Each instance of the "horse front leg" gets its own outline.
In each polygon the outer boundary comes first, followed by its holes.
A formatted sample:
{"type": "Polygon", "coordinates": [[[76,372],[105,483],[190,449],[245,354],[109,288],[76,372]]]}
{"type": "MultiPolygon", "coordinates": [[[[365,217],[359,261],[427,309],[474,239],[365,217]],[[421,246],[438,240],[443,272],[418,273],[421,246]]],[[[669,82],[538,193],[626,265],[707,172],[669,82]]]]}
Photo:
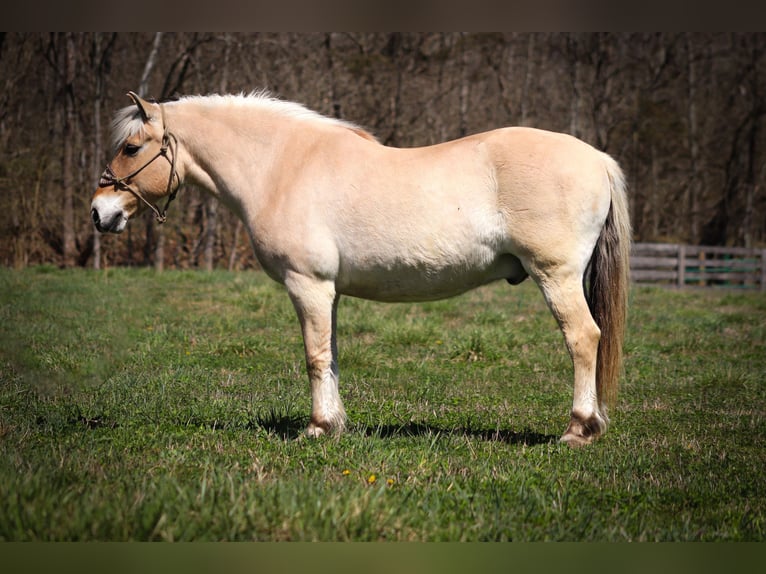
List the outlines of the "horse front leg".
{"type": "Polygon", "coordinates": [[[288,277],[285,284],[300,321],[304,343],[308,375],[311,389],[312,405],[311,419],[305,434],[311,437],[317,437],[328,432],[342,432],[345,426],[346,414],[338,391],[339,377],[337,358],[336,321],[339,297],[332,282],[319,280],[295,274],[288,277]]]}

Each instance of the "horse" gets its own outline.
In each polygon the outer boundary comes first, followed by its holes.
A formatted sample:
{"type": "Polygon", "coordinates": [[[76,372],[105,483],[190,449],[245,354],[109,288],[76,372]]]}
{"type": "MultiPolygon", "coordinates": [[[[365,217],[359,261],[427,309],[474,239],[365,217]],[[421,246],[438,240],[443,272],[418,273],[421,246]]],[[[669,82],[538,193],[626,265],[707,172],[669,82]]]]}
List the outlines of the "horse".
{"type": "Polygon", "coordinates": [[[407,148],[387,147],[356,124],[322,115],[298,103],[278,99],[265,92],[184,97],[163,103],[147,100],[130,91],[132,104],[116,112],[112,127],[114,155],[100,179],[91,203],[91,216],[99,233],[121,233],[133,217],[150,208],[161,223],[182,182],[194,184],[216,197],[242,220],[264,273],[285,287],[301,325],[312,402],[310,420],[304,434],[312,437],[344,431],[347,416],[339,392],[338,351],[336,333],[338,301],[343,295],[385,302],[412,302],[448,298],[501,279],[515,286],[529,277],[537,284],[564,337],[574,370],[574,390],[569,422],[560,440],[574,447],[588,444],[606,432],[621,373],[629,281],[630,225],[624,176],[616,160],[571,135],[526,127],[505,127],[430,146],[407,148]]]}

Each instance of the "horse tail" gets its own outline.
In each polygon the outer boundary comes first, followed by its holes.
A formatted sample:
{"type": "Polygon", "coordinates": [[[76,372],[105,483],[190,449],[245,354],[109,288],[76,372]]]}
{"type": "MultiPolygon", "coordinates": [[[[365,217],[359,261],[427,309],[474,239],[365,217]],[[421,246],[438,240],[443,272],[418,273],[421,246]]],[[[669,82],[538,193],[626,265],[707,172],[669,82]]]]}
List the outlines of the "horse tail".
{"type": "Polygon", "coordinates": [[[593,317],[601,332],[598,349],[596,371],[596,391],[602,416],[607,420],[607,409],[615,404],[619,379],[622,370],[623,346],[627,317],[629,282],[629,263],[631,239],[631,230],[624,175],[616,161],[606,155],[606,170],[610,188],[611,202],[607,217],[593,252],[590,263],[589,280],[586,286],[586,297],[593,317]]]}

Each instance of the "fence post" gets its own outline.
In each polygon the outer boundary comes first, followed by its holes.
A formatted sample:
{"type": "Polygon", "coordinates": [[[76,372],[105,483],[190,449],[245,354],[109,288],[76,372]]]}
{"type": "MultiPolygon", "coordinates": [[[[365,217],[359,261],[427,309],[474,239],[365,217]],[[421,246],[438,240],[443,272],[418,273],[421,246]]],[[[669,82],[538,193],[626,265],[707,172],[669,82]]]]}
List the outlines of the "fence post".
{"type": "Polygon", "coordinates": [[[706,252],[701,249],[698,257],[699,259],[699,271],[700,273],[699,286],[708,286],[708,280],[704,279],[706,268],[705,262],[706,260],[706,252]]]}
{"type": "Polygon", "coordinates": [[[678,287],[684,287],[685,283],[686,254],[686,247],[683,243],[678,245],[677,266],[678,264],[677,276],[677,281],[678,287]]]}

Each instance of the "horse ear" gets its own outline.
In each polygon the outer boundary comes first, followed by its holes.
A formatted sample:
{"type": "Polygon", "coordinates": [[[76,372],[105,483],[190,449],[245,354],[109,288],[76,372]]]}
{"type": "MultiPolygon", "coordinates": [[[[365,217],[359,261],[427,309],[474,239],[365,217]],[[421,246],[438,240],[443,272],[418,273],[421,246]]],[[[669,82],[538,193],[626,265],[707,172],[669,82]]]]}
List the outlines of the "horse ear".
{"type": "Polygon", "coordinates": [[[144,124],[152,119],[152,113],[153,105],[140,97],[139,95],[132,91],[129,91],[127,94],[138,108],[141,114],[144,124]]]}

